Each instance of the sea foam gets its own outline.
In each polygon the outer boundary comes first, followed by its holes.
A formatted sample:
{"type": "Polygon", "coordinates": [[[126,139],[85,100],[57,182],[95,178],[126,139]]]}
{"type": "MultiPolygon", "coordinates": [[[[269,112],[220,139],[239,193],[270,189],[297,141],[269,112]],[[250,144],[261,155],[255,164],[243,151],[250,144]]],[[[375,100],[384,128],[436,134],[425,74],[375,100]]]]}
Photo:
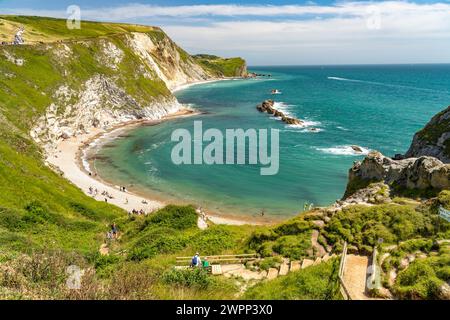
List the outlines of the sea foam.
{"type": "Polygon", "coordinates": [[[341,146],[337,146],[329,148],[316,148],[316,150],[326,153],[336,155],[347,155],[352,156],[367,155],[370,151],[369,149],[362,147],[360,147],[362,151],[363,152],[357,152],[349,145],[345,145],[341,146]]]}

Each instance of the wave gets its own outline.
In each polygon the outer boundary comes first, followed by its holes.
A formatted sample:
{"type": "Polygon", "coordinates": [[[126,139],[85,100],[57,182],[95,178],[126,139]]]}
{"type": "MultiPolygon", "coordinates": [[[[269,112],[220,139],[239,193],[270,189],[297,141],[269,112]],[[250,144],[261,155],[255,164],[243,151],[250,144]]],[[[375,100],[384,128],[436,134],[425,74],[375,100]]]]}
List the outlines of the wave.
{"type": "Polygon", "coordinates": [[[371,151],[368,149],[363,147],[359,147],[362,151],[363,152],[358,152],[353,149],[351,145],[344,145],[342,146],[337,146],[329,148],[316,148],[316,150],[326,153],[336,155],[349,155],[353,156],[366,155],[371,151]]]}
{"type": "Polygon", "coordinates": [[[327,79],[339,81],[355,82],[382,86],[397,88],[412,89],[412,90],[427,91],[444,93],[448,93],[448,91],[437,90],[433,89],[410,86],[385,83],[381,82],[369,81],[355,79],[341,78],[343,77],[328,76],[327,79]]]}
{"type": "MultiPolygon", "coordinates": [[[[292,128],[299,128],[304,129],[304,128],[320,126],[322,122],[309,120],[299,119],[303,122],[301,124],[297,124],[287,125],[287,127],[292,128]]],[[[314,128],[318,130],[320,129],[318,128],[314,128]]]]}
{"type": "Polygon", "coordinates": [[[294,117],[294,115],[289,111],[290,107],[296,106],[294,105],[289,105],[283,102],[274,102],[273,108],[284,113],[287,116],[294,117]]]}
{"type": "Polygon", "coordinates": [[[350,130],[346,128],[341,126],[337,126],[336,128],[344,131],[348,131],[350,130]]]}

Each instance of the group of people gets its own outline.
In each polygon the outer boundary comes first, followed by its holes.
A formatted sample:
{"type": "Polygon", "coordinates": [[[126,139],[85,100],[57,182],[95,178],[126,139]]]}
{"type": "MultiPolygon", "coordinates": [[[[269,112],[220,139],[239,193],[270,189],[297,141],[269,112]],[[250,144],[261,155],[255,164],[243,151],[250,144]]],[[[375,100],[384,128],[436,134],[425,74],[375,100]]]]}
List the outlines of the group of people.
{"type": "Polygon", "coordinates": [[[138,210],[134,209],[128,213],[130,215],[128,216],[136,215],[140,216],[141,215],[148,216],[149,213],[145,211],[142,209],[138,210]]]}
{"type": "Polygon", "coordinates": [[[89,189],[88,193],[94,197],[96,197],[98,193],[98,189],[96,188],[94,189],[93,187],[89,187],[89,189]]]}
{"type": "MultiPolygon", "coordinates": [[[[99,192],[97,188],[89,187],[88,192],[88,194],[92,195],[95,198],[98,194],[99,192]]],[[[114,198],[110,193],[105,190],[100,194],[105,197],[105,202],[107,202],[107,199],[114,199],[114,198]]]]}
{"type": "Polygon", "coordinates": [[[199,253],[197,252],[193,257],[191,261],[190,267],[194,268],[197,267],[202,268],[206,268],[210,267],[210,264],[208,260],[208,257],[206,257],[202,260],[200,257],[199,253]]]}

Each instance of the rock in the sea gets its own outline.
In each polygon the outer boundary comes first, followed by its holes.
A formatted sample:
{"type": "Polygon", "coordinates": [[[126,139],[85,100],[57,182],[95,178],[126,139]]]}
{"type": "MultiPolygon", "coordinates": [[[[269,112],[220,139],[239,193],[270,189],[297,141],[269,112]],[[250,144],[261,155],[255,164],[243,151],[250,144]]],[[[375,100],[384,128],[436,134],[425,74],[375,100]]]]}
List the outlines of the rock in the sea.
{"type": "Polygon", "coordinates": [[[282,116],[282,121],[290,125],[301,125],[303,122],[300,120],[295,118],[289,117],[284,116],[283,118],[282,116]]]}
{"type": "Polygon", "coordinates": [[[354,151],[358,153],[363,153],[363,152],[362,148],[356,145],[351,145],[351,147],[353,150],[354,151]]]}
{"type": "Polygon", "coordinates": [[[445,163],[450,163],[450,106],[436,115],[428,122],[424,128],[416,133],[414,137],[411,145],[405,156],[410,157],[431,156],[436,158],[445,163]]]}
{"type": "Polygon", "coordinates": [[[274,106],[275,102],[273,100],[269,99],[264,101],[256,107],[258,111],[263,112],[265,112],[274,116],[277,117],[281,118],[282,121],[290,125],[300,125],[304,122],[296,118],[288,117],[282,112],[274,108],[274,106]]]}

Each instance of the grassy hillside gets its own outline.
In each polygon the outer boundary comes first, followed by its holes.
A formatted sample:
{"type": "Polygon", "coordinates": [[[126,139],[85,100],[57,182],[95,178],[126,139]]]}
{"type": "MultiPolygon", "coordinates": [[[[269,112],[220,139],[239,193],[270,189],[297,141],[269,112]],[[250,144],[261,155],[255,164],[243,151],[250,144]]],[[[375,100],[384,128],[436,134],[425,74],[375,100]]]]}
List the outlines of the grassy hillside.
{"type": "Polygon", "coordinates": [[[341,300],[339,291],[338,278],[339,260],[335,259],[306,269],[290,273],[287,276],[278,278],[274,280],[260,283],[252,287],[245,293],[244,298],[249,299],[266,300],[341,300]]]}
{"type": "Polygon", "coordinates": [[[132,32],[151,32],[161,30],[157,27],[137,25],[93,22],[81,21],[81,28],[71,30],[67,28],[67,23],[65,19],[46,18],[42,17],[0,15],[0,41],[12,42],[16,31],[20,26],[24,26],[26,30],[24,36],[24,40],[29,43],[40,42],[54,42],[60,40],[70,40],[91,38],[116,34],[132,32]]]}
{"type": "Polygon", "coordinates": [[[245,61],[241,58],[230,58],[226,59],[211,55],[199,54],[201,55],[195,55],[194,57],[198,63],[218,76],[223,76],[230,77],[241,76],[244,68],[245,68],[245,61]]]}

